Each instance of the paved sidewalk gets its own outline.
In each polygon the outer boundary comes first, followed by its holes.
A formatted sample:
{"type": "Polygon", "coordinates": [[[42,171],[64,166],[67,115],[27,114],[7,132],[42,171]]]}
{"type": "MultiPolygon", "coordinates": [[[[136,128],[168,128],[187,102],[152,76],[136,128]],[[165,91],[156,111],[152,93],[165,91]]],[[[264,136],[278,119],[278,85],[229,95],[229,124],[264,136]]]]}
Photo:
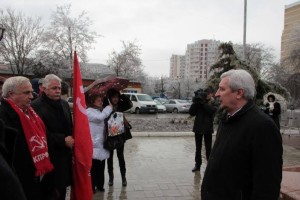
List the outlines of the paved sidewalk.
{"type": "MultiPolygon", "coordinates": [[[[159,200],[195,200],[200,199],[200,189],[201,181],[206,165],[206,160],[203,159],[203,163],[201,167],[201,171],[196,173],[190,172],[194,165],[194,152],[195,150],[194,137],[189,136],[175,137],[138,137],[138,133],[133,133],[134,138],[126,142],[125,150],[125,156],[127,171],[127,175],[128,187],[122,187],[121,182],[121,178],[116,153],[114,157],[114,169],[115,177],[114,186],[110,187],[107,184],[108,180],[107,169],[105,170],[106,174],[105,189],[105,193],[97,192],[93,200],[127,199],[132,200],[152,199],[159,200]]],[[[300,150],[293,147],[284,145],[284,166],[300,164],[300,150]]]]}

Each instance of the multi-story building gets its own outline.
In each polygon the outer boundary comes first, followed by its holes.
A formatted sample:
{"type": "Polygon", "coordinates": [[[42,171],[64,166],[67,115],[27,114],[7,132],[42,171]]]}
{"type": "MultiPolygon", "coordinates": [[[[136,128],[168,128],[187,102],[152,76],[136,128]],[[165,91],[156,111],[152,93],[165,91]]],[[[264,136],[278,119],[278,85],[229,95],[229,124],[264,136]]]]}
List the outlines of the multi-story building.
{"type": "Polygon", "coordinates": [[[218,57],[218,47],[220,44],[220,42],[215,40],[211,40],[203,39],[187,45],[187,48],[185,56],[186,60],[185,76],[194,81],[199,82],[205,81],[209,78],[212,73],[210,71],[211,66],[217,61],[218,57]]]}
{"type": "Polygon", "coordinates": [[[283,61],[290,56],[291,51],[294,50],[295,46],[300,46],[300,1],[285,6],[284,21],[284,28],[281,39],[281,61],[283,61]]]}
{"type": "Polygon", "coordinates": [[[170,78],[183,78],[185,73],[185,56],[183,55],[172,55],[170,59],[170,78]]]}

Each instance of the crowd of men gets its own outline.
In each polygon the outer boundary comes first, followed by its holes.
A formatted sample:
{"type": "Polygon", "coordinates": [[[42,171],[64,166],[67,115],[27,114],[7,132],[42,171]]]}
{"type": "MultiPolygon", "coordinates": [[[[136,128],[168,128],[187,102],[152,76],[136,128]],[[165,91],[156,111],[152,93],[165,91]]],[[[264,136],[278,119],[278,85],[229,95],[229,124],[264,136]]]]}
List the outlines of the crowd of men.
{"type": "MultiPolygon", "coordinates": [[[[60,200],[65,199],[67,186],[71,185],[71,157],[74,140],[72,136],[72,119],[68,103],[61,98],[61,79],[55,75],[49,74],[43,80],[41,87],[42,91],[34,101],[33,89],[29,79],[21,76],[12,77],[5,80],[2,87],[2,95],[0,109],[0,158],[1,196],[5,199],[52,200],[56,199],[60,200]]],[[[278,200],[282,175],[282,143],[279,129],[271,118],[259,110],[253,100],[255,93],[255,83],[251,75],[246,70],[231,70],[222,74],[218,89],[215,95],[219,100],[221,108],[226,109],[226,115],[221,119],[214,145],[211,150],[211,141],[212,125],[209,121],[206,127],[196,125],[194,129],[196,140],[196,144],[202,142],[202,134],[206,138],[207,154],[208,163],[205,172],[201,188],[201,199],[208,200],[257,199],[278,200]]],[[[216,110],[209,104],[211,96],[195,102],[194,108],[197,112],[190,113],[199,117],[195,122],[210,120],[216,110]],[[201,116],[204,111],[209,113],[209,117],[201,116]]],[[[201,148],[196,151],[194,172],[200,170],[201,160],[201,148]]]]}
{"type": "Polygon", "coordinates": [[[8,199],[49,200],[59,199],[60,200],[65,199],[66,193],[66,189],[71,183],[72,148],[74,144],[74,140],[72,136],[72,119],[68,103],[61,99],[61,79],[53,74],[48,74],[43,80],[40,87],[42,91],[35,100],[34,93],[31,82],[28,78],[20,76],[12,77],[5,80],[2,87],[2,94],[0,110],[0,122],[5,128],[1,131],[2,138],[1,143],[2,149],[1,153],[7,164],[6,169],[13,172],[14,179],[6,178],[15,182],[5,187],[14,186],[9,190],[2,190],[7,193],[8,199]]]}

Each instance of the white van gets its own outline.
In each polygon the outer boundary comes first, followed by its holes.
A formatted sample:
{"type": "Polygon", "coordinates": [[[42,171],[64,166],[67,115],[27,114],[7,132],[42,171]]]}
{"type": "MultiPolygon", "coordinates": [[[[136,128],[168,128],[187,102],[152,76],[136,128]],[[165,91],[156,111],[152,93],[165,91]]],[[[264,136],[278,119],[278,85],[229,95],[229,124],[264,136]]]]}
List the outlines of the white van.
{"type": "Polygon", "coordinates": [[[129,111],[132,113],[140,114],[141,113],[157,113],[158,111],[157,105],[153,100],[148,94],[136,93],[123,93],[132,101],[133,105],[133,106],[129,111]]]}

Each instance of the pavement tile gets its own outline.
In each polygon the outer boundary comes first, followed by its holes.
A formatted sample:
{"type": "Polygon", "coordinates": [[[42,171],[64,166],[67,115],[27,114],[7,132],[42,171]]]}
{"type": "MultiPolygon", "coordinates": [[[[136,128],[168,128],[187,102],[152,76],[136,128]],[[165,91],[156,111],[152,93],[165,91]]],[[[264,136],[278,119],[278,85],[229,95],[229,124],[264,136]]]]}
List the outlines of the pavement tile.
{"type": "Polygon", "coordinates": [[[156,197],[155,193],[152,191],[144,191],[146,199],[147,198],[152,198],[156,197]]]}
{"type": "MultiPolygon", "coordinates": [[[[107,184],[108,179],[107,168],[105,174],[105,187],[106,191],[103,193],[97,192],[94,196],[94,200],[113,200],[118,199],[141,200],[169,200],[173,199],[178,200],[200,200],[200,188],[206,165],[205,154],[205,150],[203,150],[203,163],[199,172],[193,173],[191,171],[194,165],[194,152],[195,150],[194,137],[187,136],[185,137],[135,137],[131,140],[127,141],[125,145],[125,156],[127,172],[127,177],[128,187],[122,187],[120,171],[118,164],[117,156],[114,156],[114,184],[111,188],[107,184]]],[[[283,156],[284,166],[300,164],[300,149],[284,145],[284,154],[283,156]]]]}

